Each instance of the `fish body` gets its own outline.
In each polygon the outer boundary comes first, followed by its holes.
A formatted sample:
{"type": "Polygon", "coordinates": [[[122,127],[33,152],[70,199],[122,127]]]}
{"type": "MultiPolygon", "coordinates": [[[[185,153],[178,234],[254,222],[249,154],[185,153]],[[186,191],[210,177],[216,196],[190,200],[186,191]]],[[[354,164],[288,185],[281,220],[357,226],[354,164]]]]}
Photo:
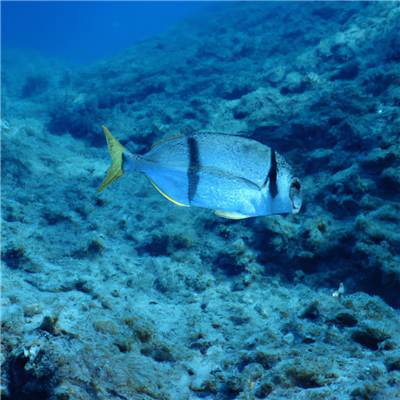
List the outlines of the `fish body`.
{"type": "MultiPolygon", "coordinates": [[[[181,206],[190,206],[213,209],[221,216],[235,219],[274,214],[297,213],[301,206],[301,187],[298,179],[294,177],[291,169],[282,156],[267,146],[251,139],[219,133],[197,133],[165,140],[158,143],[143,157],[126,151],[104,127],[111,155],[118,153],[116,162],[120,164],[120,175],[127,171],[138,171],[144,173],[156,188],[168,199],[181,206]]],[[[99,191],[111,183],[106,177],[99,191]]]]}

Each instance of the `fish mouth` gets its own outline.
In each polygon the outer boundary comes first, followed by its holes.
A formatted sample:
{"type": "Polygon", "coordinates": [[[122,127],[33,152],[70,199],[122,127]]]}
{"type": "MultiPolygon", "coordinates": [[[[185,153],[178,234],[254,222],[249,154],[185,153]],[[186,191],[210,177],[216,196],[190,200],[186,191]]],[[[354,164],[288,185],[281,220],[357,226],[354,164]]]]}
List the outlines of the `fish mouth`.
{"type": "Polygon", "coordinates": [[[289,195],[292,207],[292,214],[296,214],[300,211],[302,204],[301,185],[298,179],[297,178],[293,178],[290,184],[290,188],[289,195]]]}

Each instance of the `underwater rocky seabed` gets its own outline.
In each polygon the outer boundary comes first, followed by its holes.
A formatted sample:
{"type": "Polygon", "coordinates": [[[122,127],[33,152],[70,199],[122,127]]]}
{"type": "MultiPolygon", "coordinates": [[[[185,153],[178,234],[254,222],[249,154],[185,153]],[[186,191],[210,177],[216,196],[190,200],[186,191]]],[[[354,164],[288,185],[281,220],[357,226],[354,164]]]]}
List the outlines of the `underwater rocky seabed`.
{"type": "Polygon", "coordinates": [[[117,55],[82,68],[34,52],[2,51],[2,398],[15,400],[70,399],[400,399],[400,155],[399,2],[362,3],[237,3],[188,20],[117,55]],[[132,152],[145,152],[156,140],[197,131],[237,132],[276,148],[294,168],[303,185],[304,203],[301,214],[232,221],[221,219],[208,210],[181,208],[165,200],[141,174],[125,175],[100,194],[95,194],[110,163],[101,123],[132,152]],[[332,296],[342,281],[347,292],[339,297],[332,296]]]}

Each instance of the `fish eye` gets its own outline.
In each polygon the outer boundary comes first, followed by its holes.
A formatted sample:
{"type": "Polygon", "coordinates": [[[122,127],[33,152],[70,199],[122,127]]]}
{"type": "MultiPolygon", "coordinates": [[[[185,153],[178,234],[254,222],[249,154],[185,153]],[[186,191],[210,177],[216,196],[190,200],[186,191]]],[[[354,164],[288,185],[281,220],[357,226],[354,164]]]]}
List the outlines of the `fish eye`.
{"type": "Polygon", "coordinates": [[[290,187],[293,188],[297,189],[299,192],[301,188],[301,186],[298,180],[296,178],[292,180],[291,185],[290,187]]]}

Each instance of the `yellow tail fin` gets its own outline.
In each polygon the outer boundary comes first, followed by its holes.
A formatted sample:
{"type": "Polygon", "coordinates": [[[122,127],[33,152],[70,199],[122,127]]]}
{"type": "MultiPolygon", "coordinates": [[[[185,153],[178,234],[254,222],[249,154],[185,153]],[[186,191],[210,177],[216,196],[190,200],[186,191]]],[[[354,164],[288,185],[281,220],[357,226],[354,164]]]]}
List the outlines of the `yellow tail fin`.
{"type": "Polygon", "coordinates": [[[103,124],[102,127],[106,136],[108,147],[112,161],[112,165],[108,168],[106,176],[101,185],[97,191],[97,193],[101,192],[107,186],[124,174],[123,167],[123,154],[126,150],[111,134],[103,124]]]}

